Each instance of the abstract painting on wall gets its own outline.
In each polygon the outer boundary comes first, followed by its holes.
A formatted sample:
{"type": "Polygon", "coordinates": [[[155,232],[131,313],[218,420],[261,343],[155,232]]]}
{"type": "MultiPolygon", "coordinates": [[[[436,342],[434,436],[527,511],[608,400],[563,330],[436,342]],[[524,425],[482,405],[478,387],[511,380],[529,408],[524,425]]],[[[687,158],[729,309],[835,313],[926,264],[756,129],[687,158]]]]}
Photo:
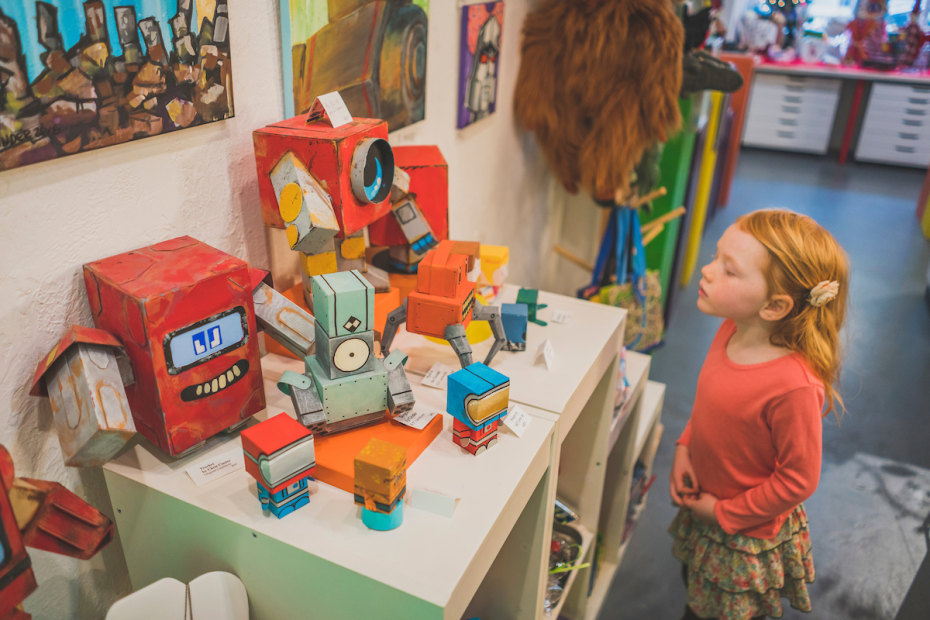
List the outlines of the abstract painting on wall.
{"type": "Polygon", "coordinates": [[[339,90],[352,116],[384,119],[391,131],[422,120],[425,114],[426,70],[429,0],[281,0],[281,19],[285,113],[289,117],[307,112],[318,95],[339,90]]]}
{"type": "Polygon", "coordinates": [[[0,171],[228,118],[233,116],[232,83],[227,2],[223,0],[0,0],[0,171]]]}
{"type": "Polygon", "coordinates": [[[504,4],[502,0],[468,5],[462,7],[462,25],[461,38],[457,127],[461,129],[482,118],[494,113],[496,105],[497,81],[503,24],[504,4]]]}

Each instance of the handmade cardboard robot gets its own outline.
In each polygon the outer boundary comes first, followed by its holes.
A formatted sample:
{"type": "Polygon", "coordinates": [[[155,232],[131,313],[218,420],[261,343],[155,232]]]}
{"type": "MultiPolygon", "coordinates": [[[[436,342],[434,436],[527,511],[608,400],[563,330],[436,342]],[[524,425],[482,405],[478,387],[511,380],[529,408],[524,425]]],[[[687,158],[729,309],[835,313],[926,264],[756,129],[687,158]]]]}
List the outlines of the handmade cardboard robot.
{"type": "Polygon", "coordinates": [[[395,351],[383,359],[374,356],[374,289],[358,270],[313,276],[311,283],[315,313],[315,355],[305,357],[305,373],[286,371],[278,382],[279,388],[291,397],[299,422],[316,433],[326,434],[380,421],[386,417],[402,413],[414,407],[414,397],[403,366],[408,356],[401,351],[395,351]]]}
{"type": "Polygon", "coordinates": [[[484,362],[489,365],[506,340],[498,306],[482,306],[475,299],[475,282],[468,279],[469,256],[455,251],[455,242],[446,240],[429,252],[419,265],[416,290],[411,292],[401,306],[389,313],[383,332],[381,344],[382,351],[389,351],[400,324],[405,323],[409,332],[445,339],[453,347],[463,368],[472,363],[472,349],[466,337],[466,329],[471,320],[488,320],[495,340],[484,362]]]}
{"type": "Polygon", "coordinates": [[[246,471],[256,480],[258,498],[263,509],[280,518],[309,503],[309,485],[315,465],[314,435],[286,413],[281,413],[241,432],[246,471]]]}
{"type": "Polygon", "coordinates": [[[305,355],[313,348],[313,318],[267,285],[266,272],[250,268],[245,262],[189,237],[181,237],[84,265],[84,278],[96,329],[74,326],[37,366],[31,394],[48,395],[66,464],[73,466],[99,465],[107,461],[127,443],[134,429],[171,456],[179,456],[219,432],[237,427],[265,406],[257,339],[258,324],[296,354],[305,355]]]}
{"type": "Polygon", "coordinates": [[[453,442],[459,445],[472,454],[479,454],[497,443],[497,432],[499,421],[508,413],[509,399],[509,378],[481,363],[475,363],[449,375],[447,381],[447,410],[453,417],[453,442]]]}
{"type": "Polygon", "coordinates": [[[405,200],[402,208],[392,203],[392,189],[396,171],[393,151],[387,140],[387,124],[379,119],[351,118],[337,93],[328,93],[326,99],[318,98],[310,112],[257,130],[253,134],[262,216],[267,227],[284,229],[289,247],[299,253],[305,301],[312,303],[311,278],[315,275],[358,269],[381,291],[389,289],[387,274],[366,263],[364,229],[394,210],[405,236],[417,244],[418,252],[424,252],[433,242],[429,227],[414,200],[405,200]]]}
{"type": "Polygon", "coordinates": [[[361,516],[363,523],[372,530],[391,530],[401,525],[403,518],[403,500],[406,489],[406,448],[377,438],[372,438],[354,459],[355,475],[354,502],[362,507],[361,516]]]}
{"type": "Polygon", "coordinates": [[[38,587],[26,546],[82,559],[89,559],[112,539],[113,527],[109,519],[59,483],[25,478],[16,478],[12,458],[4,446],[0,445],[0,539],[2,543],[0,559],[0,618],[26,620],[32,617],[19,607],[27,596],[38,587]]]}

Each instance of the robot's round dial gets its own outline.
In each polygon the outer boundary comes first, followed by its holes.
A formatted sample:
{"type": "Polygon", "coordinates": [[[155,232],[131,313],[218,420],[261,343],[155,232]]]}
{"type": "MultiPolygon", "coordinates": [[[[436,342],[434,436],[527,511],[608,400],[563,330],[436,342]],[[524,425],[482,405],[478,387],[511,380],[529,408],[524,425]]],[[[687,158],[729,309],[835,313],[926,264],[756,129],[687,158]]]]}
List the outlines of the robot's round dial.
{"type": "Polygon", "coordinates": [[[359,369],[366,363],[371,353],[369,346],[364,340],[356,338],[351,338],[340,343],[335,349],[333,353],[333,362],[335,367],[339,370],[345,372],[351,372],[359,369]]]}

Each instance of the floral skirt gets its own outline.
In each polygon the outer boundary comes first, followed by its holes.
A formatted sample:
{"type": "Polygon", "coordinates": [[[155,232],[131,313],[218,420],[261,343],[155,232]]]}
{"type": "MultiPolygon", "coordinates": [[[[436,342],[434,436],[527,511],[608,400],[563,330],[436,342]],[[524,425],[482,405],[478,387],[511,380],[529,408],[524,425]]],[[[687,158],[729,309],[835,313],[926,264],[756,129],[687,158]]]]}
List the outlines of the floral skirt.
{"type": "Polygon", "coordinates": [[[812,611],[806,584],[814,581],[814,570],[806,511],[801,504],[789,516],[774,539],[759,539],[738,534],[730,535],[717,525],[712,525],[695,518],[690,510],[681,508],[668,530],[673,537],[673,554],[685,564],[688,584],[688,604],[698,617],[731,620],[742,620],[764,615],[779,618],[783,615],[781,598],[787,598],[792,607],[805,612],[812,611]]]}

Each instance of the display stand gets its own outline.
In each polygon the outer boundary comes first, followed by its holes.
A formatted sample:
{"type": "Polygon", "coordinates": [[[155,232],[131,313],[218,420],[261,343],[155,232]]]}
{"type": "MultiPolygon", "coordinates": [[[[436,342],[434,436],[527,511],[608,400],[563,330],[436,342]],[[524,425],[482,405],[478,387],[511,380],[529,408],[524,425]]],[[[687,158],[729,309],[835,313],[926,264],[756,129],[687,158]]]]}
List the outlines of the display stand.
{"type": "MultiPolygon", "coordinates": [[[[536,599],[544,578],[544,543],[551,527],[542,517],[554,491],[549,471],[554,425],[536,417],[521,438],[504,431],[495,447],[477,458],[451,443],[451,417],[444,414],[445,430],[407,471],[408,493],[425,489],[456,500],[452,518],[408,506],[403,524],[392,532],[374,532],[363,526],[350,494],[319,482],[309,504],[283,519],[262,515],[252,480],[242,469],[198,488],[185,472],[188,467],[241,449],[238,434],[211,439],[205,449],[173,463],[156,456],[148,445],[137,445],[104,468],[131,582],[136,589],[168,575],[185,582],[209,570],[226,570],[239,576],[248,591],[252,618],[460,618],[468,608],[486,617],[533,617],[540,603],[536,599]],[[503,600],[477,591],[484,578],[509,592],[503,600]],[[504,571],[509,557],[495,561],[501,554],[514,555],[522,570],[504,571]]],[[[273,386],[282,369],[301,366],[298,361],[271,355],[262,359],[270,414],[290,409],[290,401],[273,386]]],[[[440,412],[445,406],[445,392],[414,384],[418,404],[440,412]]]]}
{"type": "MultiPolygon", "coordinates": [[[[262,515],[250,477],[242,469],[198,488],[185,473],[187,468],[240,449],[238,434],[211,439],[203,450],[175,462],[155,455],[147,445],[137,445],[103,468],[132,583],[136,589],[168,575],[184,582],[211,569],[236,573],[248,590],[252,617],[556,618],[558,609],[548,616],[543,610],[555,493],[578,510],[583,547],[579,562],[592,562],[598,533],[604,542],[594,590],[611,579],[621,552],[606,548],[622,538],[632,462],[658,440],[662,388],[646,384],[649,357],[629,354],[630,397],[619,411],[613,410],[625,314],[624,310],[541,292],[539,317],[550,325],[528,325],[527,352],[500,352],[491,365],[511,378],[511,398],[532,420],[521,438],[503,428],[499,443],[478,457],[470,455],[451,442],[451,417],[444,414],[444,430],[407,471],[408,495],[418,489],[457,499],[451,518],[408,505],[402,527],[388,533],[366,530],[348,493],[318,482],[309,505],[280,520],[262,515]],[[548,339],[555,353],[551,369],[537,359],[536,350],[548,339]]],[[[445,391],[420,385],[421,377],[437,361],[457,369],[457,358],[449,347],[400,330],[394,345],[409,354],[408,371],[419,405],[439,412],[445,409],[445,391]]],[[[594,617],[601,601],[588,595],[592,569],[577,570],[560,603],[562,614],[573,618],[594,617]]],[[[298,361],[270,354],[262,360],[270,414],[291,410],[290,402],[273,387],[282,370],[300,368],[298,361]]],[[[494,302],[513,301],[517,288],[507,286],[494,302]]],[[[475,360],[482,360],[490,343],[475,345],[475,360]]]]}

